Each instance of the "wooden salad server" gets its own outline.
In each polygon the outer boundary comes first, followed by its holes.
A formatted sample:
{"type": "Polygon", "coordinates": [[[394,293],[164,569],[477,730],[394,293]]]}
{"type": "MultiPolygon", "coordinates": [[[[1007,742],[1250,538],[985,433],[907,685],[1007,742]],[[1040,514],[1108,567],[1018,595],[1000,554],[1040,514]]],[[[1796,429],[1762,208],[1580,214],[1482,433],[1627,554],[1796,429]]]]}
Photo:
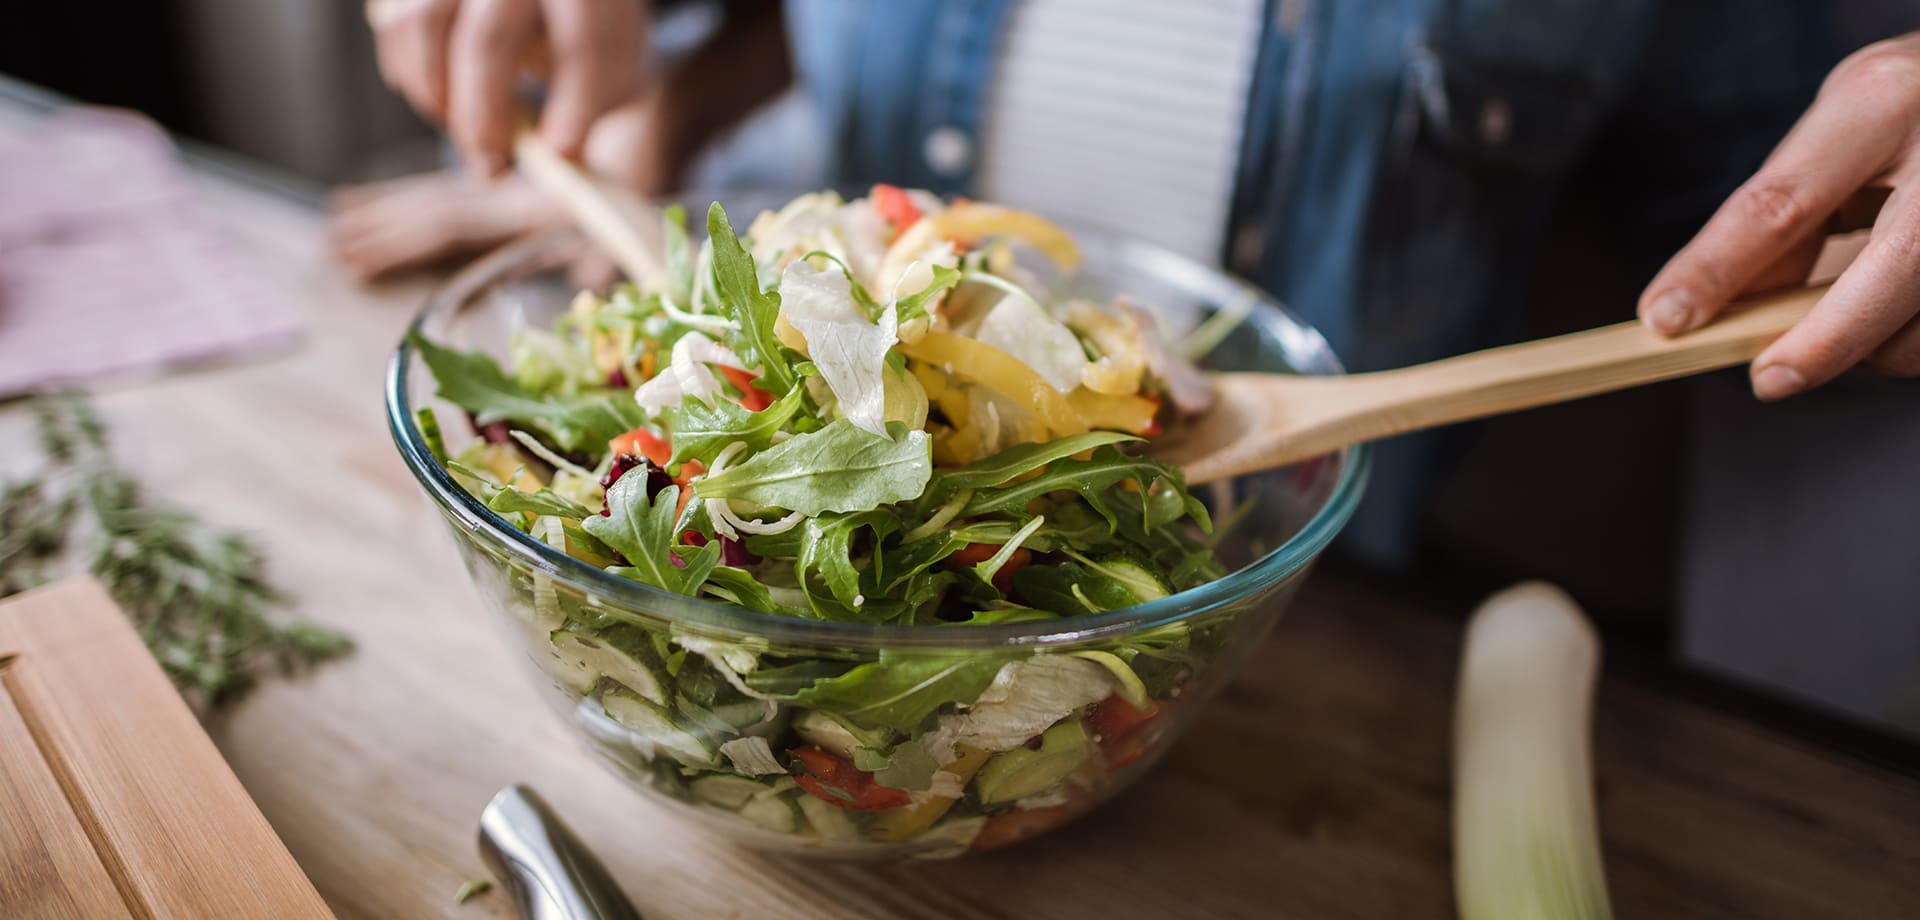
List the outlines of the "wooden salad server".
{"type": "Polygon", "coordinates": [[[607,252],[630,279],[648,278],[662,271],[662,212],[657,206],[615,182],[561,156],[529,128],[523,127],[515,138],[515,163],[521,173],[536,187],[551,195],[571,215],[583,233],[607,252]]]}
{"type": "Polygon", "coordinates": [[[1776,293],[1735,303],[1706,326],[1675,338],[1661,338],[1634,321],[1523,343],[1394,370],[1338,376],[1231,373],[1215,374],[1216,402],[1207,412],[1173,429],[1151,450],[1155,457],[1185,467],[1189,483],[1201,483],[1279,467],[1370,440],[1705,372],[1748,362],[1804,316],[1828,289],[1822,285],[1776,293]]]}

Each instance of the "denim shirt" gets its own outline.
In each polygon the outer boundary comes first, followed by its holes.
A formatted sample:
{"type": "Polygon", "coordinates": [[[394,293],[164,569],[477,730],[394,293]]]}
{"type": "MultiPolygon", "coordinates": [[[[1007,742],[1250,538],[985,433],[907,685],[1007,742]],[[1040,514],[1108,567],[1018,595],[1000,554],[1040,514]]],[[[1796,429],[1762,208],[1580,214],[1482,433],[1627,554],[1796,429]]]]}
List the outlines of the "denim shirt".
{"type": "MultiPolygon", "coordinates": [[[[1787,0],[1267,0],[1221,264],[1261,285],[1322,332],[1351,370],[1371,370],[1430,360],[1512,339],[1536,251],[1562,189],[1577,178],[1619,189],[1641,250],[1636,270],[1650,273],[1760,161],[1810,100],[1823,75],[1839,57],[1823,2],[1787,0]]],[[[791,0],[786,7],[799,73],[827,140],[833,182],[850,189],[881,181],[967,194],[982,109],[1008,0],[791,0]]],[[[1445,434],[1395,438],[1377,452],[1370,496],[1345,536],[1348,550],[1387,564],[1405,560],[1432,473],[1449,451],[1445,434]]]]}

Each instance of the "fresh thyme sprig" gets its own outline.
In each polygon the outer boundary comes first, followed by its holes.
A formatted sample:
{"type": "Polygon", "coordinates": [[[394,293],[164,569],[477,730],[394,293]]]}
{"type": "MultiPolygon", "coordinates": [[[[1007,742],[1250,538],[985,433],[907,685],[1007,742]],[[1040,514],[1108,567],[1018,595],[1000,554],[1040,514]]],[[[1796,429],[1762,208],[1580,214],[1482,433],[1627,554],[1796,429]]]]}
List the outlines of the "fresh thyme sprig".
{"type": "Polygon", "coordinates": [[[304,622],[279,622],[267,614],[280,597],[264,579],[264,559],[244,536],[214,529],[183,512],[147,507],[138,484],[113,463],[100,422],[81,396],[63,393],[37,397],[34,406],[46,469],[36,477],[0,488],[0,596],[31,588],[52,578],[70,558],[82,559],[127,614],[166,673],[181,687],[210,705],[228,701],[250,687],[265,668],[284,672],[347,653],[352,643],[343,636],[304,622]]]}

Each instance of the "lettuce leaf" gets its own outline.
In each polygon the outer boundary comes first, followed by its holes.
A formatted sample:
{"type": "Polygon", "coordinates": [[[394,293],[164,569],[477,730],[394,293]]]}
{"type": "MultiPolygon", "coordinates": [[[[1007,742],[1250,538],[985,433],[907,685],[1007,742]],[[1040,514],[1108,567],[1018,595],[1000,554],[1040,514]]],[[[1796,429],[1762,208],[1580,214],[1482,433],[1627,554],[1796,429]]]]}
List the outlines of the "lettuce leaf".
{"type": "Polygon", "coordinates": [[[930,752],[916,740],[910,739],[886,751],[865,747],[855,748],[853,759],[856,767],[873,773],[876,781],[881,785],[909,791],[926,791],[932,788],[933,777],[939,766],[930,752]]]}
{"type": "Polygon", "coordinates": [[[909,431],[899,423],[889,426],[890,437],[874,435],[841,418],[817,431],[796,436],[723,471],[694,480],[695,493],[702,499],[719,498],[738,499],[797,512],[812,517],[832,512],[859,512],[920,497],[932,472],[929,436],[923,431],[909,431]]]}
{"type": "Polygon", "coordinates": [[[982,343],[998,349],[1021,361],[1061,393],[1070,392],[1080,384],[1082,376],[1090,362],[1078,337],[1031,297],[1021,293],[1006,296],[987,314],[974,337],[982,343]]]}
{"type": "Polygon", "coordinates": [[[884,433],[886,358],[898,339],[897,311],[891,307],[882,310],[876,323],[854,300],[852,284],[841,268],[816,269],[805,261],[795,261],[785,268],[780,286],[783,315],[806,338],[808,354],[837,400],[841,413],[855,425],[877,435],[884,433]]]}

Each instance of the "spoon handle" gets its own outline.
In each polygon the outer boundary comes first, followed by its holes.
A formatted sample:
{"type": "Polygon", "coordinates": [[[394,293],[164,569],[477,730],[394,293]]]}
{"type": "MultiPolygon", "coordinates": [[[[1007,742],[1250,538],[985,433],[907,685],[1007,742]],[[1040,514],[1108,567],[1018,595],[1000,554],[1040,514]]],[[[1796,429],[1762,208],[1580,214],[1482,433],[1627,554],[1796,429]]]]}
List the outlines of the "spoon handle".
{"type": "Polygon", "coordinates": [[[515,785],[499,791],[482,813],[479,838],[481,855],[502,881],[523,920],[640,920],[640,916],[599,861],[557,817],[540,797],[525,786],[515,785]]]}
{"type": "Polygon", "coordinates": [[[1634,321],[1479,352],[1402,369],[1353,376],[1355,403],[1349,406],[1349,443],[1544,405],[1723,368],[1749,361],[1807,314],[1828,289],[1823,285],[1773,294],[1734,304],[1705,327],[1671,338],[1661,338],[1634,321]]]}
{"type": "Polygon", "coordinates": [[[630,280],[650,278],[663,269],[659,255],[663,250],[661,237],[662,217],[659,208],[625,188],[560,155],[529,128],[522,128],[515,141],[516,166],[529,181],[559,202],[589,238],[607,251],[630,280]]]}

